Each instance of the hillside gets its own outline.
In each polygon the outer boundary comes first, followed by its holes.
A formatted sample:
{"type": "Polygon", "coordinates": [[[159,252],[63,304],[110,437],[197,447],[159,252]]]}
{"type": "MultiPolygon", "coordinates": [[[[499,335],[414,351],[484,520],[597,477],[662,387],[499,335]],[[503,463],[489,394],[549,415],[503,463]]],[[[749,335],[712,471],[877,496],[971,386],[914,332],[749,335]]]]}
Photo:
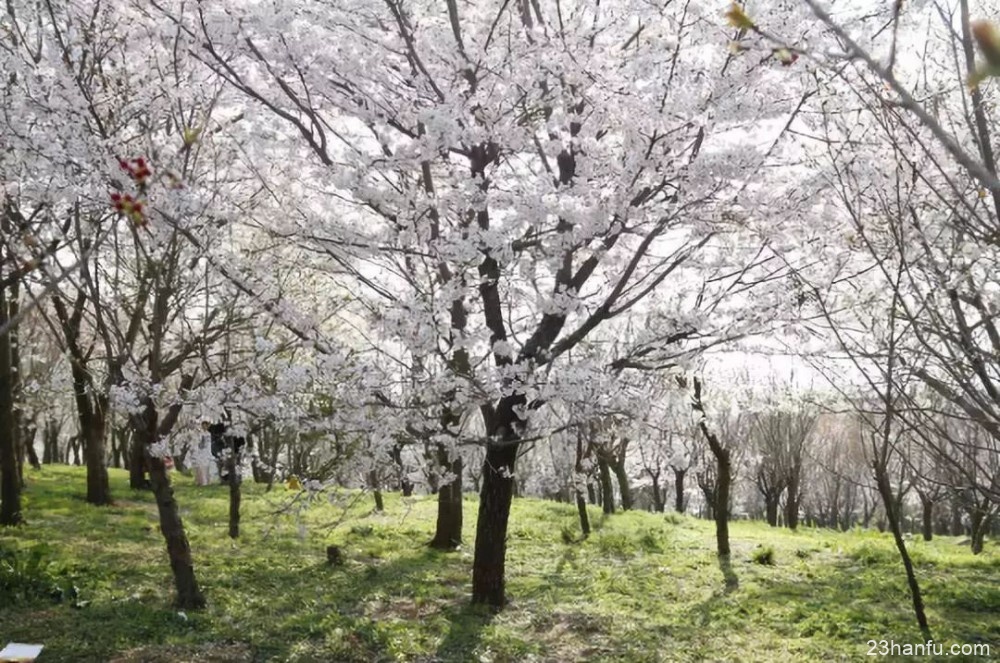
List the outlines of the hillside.
{"type": "MultiPolygon", "coordinates": [[[[343,494],[350,512],[326,499],[307,506],[283,485],[266,494],[261,486],[245,484],[243,536],[235,543],[226,537],[227,488],[198,488],[180,476],[176,492],[190,533],[197,573],[210,603],[205,612],[180,614],[169,607],[172,585],[150,495],[129,492],[124,472],[111,470],[115,507],[96,508],[83,502],[83,469],[51,466],[29,473],[25,497],[26,527],[0,532],[0,550],[18,550],[17,573],[0,572],[0,591],[26,575],[59,584],[65,598],[58,603],[34,590],[11,606],[7,595],[0,604],[0,640],[45,643],[41,661],[513,661],[856,660],[868,653],[870,639],[919,642],[899,562],[889,536],[868,532],[839,533],[803,529],[795,533],[745,521],[732,524],[734,555],[727,583],[713,553],[713,524],[687,517],[636,512],[602,518],[596,508],[591,515],[598,529],[588,540],[579,543],[573,506],[529,499],[514,500],[507,564],[512,605],[496,617],[468,606],[471,548],[447,555],[424,547],[432,532],[435,500],[386,494],[386,513],[373,514],[371,495],[343,494]],[[325,546],[342,545],[347,562],[340,568],[325,565],[325,546]],[[24,568],[27,551],[45,545],[40,572],[24,568]],[[773,566],[751,560],[764,547],[773,548],[773,566]]],[[[995,657],[1000,647],[1000,551],[994,543],[978,558],[950,537],[911,542],[936,643],[990,643],[995,657]]],[[[476,499],[466,497],[466,540],[474,535],[476,499]]]]}

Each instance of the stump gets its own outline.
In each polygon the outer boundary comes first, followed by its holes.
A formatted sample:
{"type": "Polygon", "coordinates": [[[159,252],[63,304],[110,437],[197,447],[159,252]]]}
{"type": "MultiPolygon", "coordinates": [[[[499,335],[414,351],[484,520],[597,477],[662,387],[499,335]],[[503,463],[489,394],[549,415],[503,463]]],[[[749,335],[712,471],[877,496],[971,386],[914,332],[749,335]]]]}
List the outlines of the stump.
{"type": "Polygon", "coordinates": [[[327,563],[331,566],[340,566],[344,564],[344,560],[343,553],[340,547],[335,545],[329,545],[326,550],[327,556],[327,563]]]}

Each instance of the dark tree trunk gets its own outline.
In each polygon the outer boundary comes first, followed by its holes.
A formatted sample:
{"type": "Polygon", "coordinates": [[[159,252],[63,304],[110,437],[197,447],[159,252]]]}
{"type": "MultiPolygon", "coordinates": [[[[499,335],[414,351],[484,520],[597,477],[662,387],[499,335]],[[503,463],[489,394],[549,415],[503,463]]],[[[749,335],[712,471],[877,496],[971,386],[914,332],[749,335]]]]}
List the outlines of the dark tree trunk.
{"type": "Polygon", "coordinates": [[[651,490],[652,494],[653,508],[656,513],[663,513],[665,510],[665,498],[659,482],[659,470],[655,474],[651,474],[652,482],[651,490]]]}
{"type": "Polygon", "coordinates": [[[631,510],[633,506],[633,502],[629,478],[625,468],[624,462],[617,462],[613,464],[608,464],[614,473],[618,483],[621,496],[621,505],[623,511],[631,510]]]}
{"type": "Polygon", "coordinates": [[[796,530],[799,520],[800,494],[798,473],[794,473],[789,478],[786,495],[785,512],[785,526],[790,529],[796,530]]]}
{"type": "Polygon", "coordinates": [[[598,454],[599,482],[600,480],[602,510],[606,514],[613,514],[615,510],[614,494],[610,470],[607,461],[603,458],[601,454],[598,454]]]}
{"type": "MultiPolygon", "coordinates": [[[[10,340],[9,334],[0,334],[0,526],[14,526],[23,523],[21,507],[21,484],[17,469],[17,456],[15,447],[14,406],[10,340]]],[[[5,288],[0,287],[0,327],[8,321],[8,308],[5,288]]]]}
{"type": "Polygon", "coordinates": [[[239,536],[240,530],[241,488],[242,479],[239,469],[237,454],[230,452],[229,463],[229,537],[236,540],[239,536]]]}
{"type": "Polygon", "coordinates": [[[781,494],[780,493],[775,494],[773,493],[764,495],[765,503],[766,519],[769,525],[776,528],[778,524],[778,514],[781,494]]]}
{"type": "Polygon", "coordinates": [[[160,528],[165,540],[176,589],[175,606],[182,609],[196,609],[204,607],[205,599],[199,588],[195,575],[190,547],[167,471],[163,460],[148,454],[149,446],[156,441],[158,416],[154,404],[147,396],[142,412],[132,416],[134,424],[133,439],[140,441],[147,452],[147,460],[152,487],[158,508],[160,528]]]}
{"type": "Polygon", "coordinates": [[[60,426],[54,419],[46,418],[43,428],[43,449],[42,464],[49,464],[57,463],[61,461],[59,447],[59,438],[60,426]]]}
{"type": "Polygon", "coordinates": [[[598,496],[594,486],[592,482],[588,481],[586,489],[587,491],[587,500],[588,504],[593,505],[598,505],[598,496]]]}
{"type": "Polygon", "coordinates": [[[399,487],[403,497],[410,497],[413,492],[414,486],[409,477],[402,459],[402,444],[394,444],[391,454],[398,475],[399,487]]]}
{"type": "Polygon", "coordinates": [[[515,412],[515,408],[524,405],[524,396],[515,394],[501,399],[486,428],[491,440],[497,440],[487,446],[482,473],[483,484],[480,496],[473,566],[473,582],[472,603],[485,604],[497,611],[506,604],[505,583],[505,558],[508,523],[513,495],[515,465],[520,444],[520,435],[516,427],[521,423],[515,412]]]}
{"type": "Polygon", "coordinates": [[[685,478],[687,471],[686,469],[680,470],[674,468],[674,483],[675,493],[674,508],[677,513],[685,513],[685,478]]]}
{"type": "Polygon", "coordinates": [[[34,435],[26,437],[26,451],[29,464],[36,470],[41,469],[41,464],[34,446],[34,435]]]}
{"type": "MultiPolygon", "coordinates": [[[[585,539],[590,533],[590,527],[589,516],[587,508],[587,502],[582,491],[579,490],[578,483],[574,482],[577,487],[575,490],[575,497],[580,523],[582,535],[585,539]]],[[[582,434],[578,434],[576,444],[575,471],[577,475],[577,481],[583,474],[583,463],[585,455],[584,451],[582,434]]],[[[588,492],[592,495],[592,489],[588,482],[588,492]]]]}
{"type": "Polygon", "coordinates": [[[983,553],[985,535],[989,528],[990,519],[981,508],[977,507],[970,515],[970,520],[971,530],[970,534],[971,552],[976,555],[983,553]]]}
{"type": "Polygon", "coordinates": [[[146,450],[142,438],[133,432],[131,437],[130,452],[129,475],[129,485],[132,490],[147,490],[151,488],[151,482],[146,477],[147,468],[148,462],[146,450]]]}
{"type": "Polygon", "coordinates": [[[934,502],[928,496],[920,495],[922,511],[922,533],[925,541],[931,541],[933,538],[933,528],[934,530],[933,520],[934,502]]]}
{"type": "Polygon", "coordinates": [[[713,506],[716,528],[717,550],[718,556],[728,558],[730,554],[729,532],[728,525],[730,514],[729,502],[730,498],[732,474],[731,459],[728,449],[720,449],[716,455],[718,475],[714,493],[715,497],[715,502],[713,506]]]}
{"type": "Polygon", "coordinates": [[[432,548],[443,550],[454,550],[462,544],[463,516],[463,488],[462,484],[463,466],[462,458],[456,451],[454,459],[450,459],[448,450],[442,446],[439,450],[439,458],[442,464],[452,476],[452,480],[439,488],[437,504],[438,508],[437,514],[435,535],[429,544],[432,548]]]}

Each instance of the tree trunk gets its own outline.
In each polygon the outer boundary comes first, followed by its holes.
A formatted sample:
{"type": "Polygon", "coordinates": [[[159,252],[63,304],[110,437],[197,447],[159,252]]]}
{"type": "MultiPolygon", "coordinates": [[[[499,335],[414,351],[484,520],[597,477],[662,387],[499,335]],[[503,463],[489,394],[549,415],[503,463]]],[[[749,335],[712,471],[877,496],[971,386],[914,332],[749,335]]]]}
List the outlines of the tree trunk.
{"type": "Polygon", "coordinates": [[[651,474],[652,482],[651,490],[652,494],[653,508],[656,513],[663,513],[665,510],[665,501],[663,492],[659,483],[659,471],[655,474],[651,474]]]}
{"type": "Polygon", "coordinates": [[[766,519],[769,525],[776,528],[778,524],[778,517],[780,498],[780,493],[776,494],[764,494],[766,514],[766,519]]]}
{"type": "Polygon", "coordinates": [[[685,487],[684,482],[687,471],[686,469],[680,470],[674,469],[674,479],[675,495],[674,508],[677,513],[685,513],[685,487]]]}
{"type": "Polygon", "coordinates": [[[922,508],[922,533],[925,541],[931,541],[933,538],[933,510],[934,502],[930,498],[920,495],[920,499],[922,508]]]}
{"type": "Polygon", "coordinates": [[[598,460],[599,476],[601,491],[601,500],[603,513],[612,515],[615,511],[614,494],[610,471],[607,461],[603,458],[601,454],[597,454],[598,460]]]}
{"type": "MultiPolygon", "coordinates": [[[[11,370],[10,334],[0,334],[0,526],[13,526],[21,524],[23,520],[21,509],[21,484],[18,476],[15,444],[13,382],[11,370]]],[[[0,287],[0,326],[8,322],[8,312],[5,288],[0,287]]]]}
{"type": "Polygon", "coordinates": [[[506,604],[505,585],[505,560],[507,531],[513,492],[515,466],[520,443],[519,434],[515,427],[521,423],[513,408],[524,405],[524,396],[515,394],[502,399],[486,428],[490,438],[497,441],[487,446],[482,473],[483,484],[480,499],[473,566],[473,582],[472,603],[485,604],[497,611],[506,604]]]}
{"type": "Polygon", "coordinates": [[[609,464],[614,473],[618,483],[621,496],[621,505],[623,511],[631,510],[633,506],[633,502],[628,474],[626,471],[624,462],[617,462],[613,464],[609,464]]]}
{"type": "Polygon", "coordinates": [[[895,503],[887,471],[884,464],[876,463],[874,467],[877,487],[883,502],[889,526],[904,566],[913,606],[920,630],[927,639],[931,636],[925,612],[922,596],[910,556],[905,544],[900,525],[899,515],[895,508],[895,503]]]}
{"type": "Polygon", "coordinates": [[[451,481],[439,487],[437,504],[438,508],[437,514],[435,535],[429,544],[432,548],[443,550],[454,550],[462,544],[463,516],[463,488],[462,484],[463,460],[456,450],[454,459],[450,459],[448,449],[439,447],[439,458],[441,463],[452,477],[451,481]]]}
{"type": "Polygon", "coordinates": [[[975,510],[970,515],[970,519],[971,531],[970,535],[971,543],[971,551],[975,556],[983,552],[985,535],[988,529],[990,518],[986,516],[983,510],[977,506],[975,510]]]}
{"type": "Polygon", "coordinates": [[[799,520],[800,493],[799,486],[799,477],[794,473],[789,479],[787,487],[785,509],[785,526],[790,529],[796,530],[799,520]]]}
{"type": "Polygon", "coordinates": [[[87,502],[96,505],[108,505],[112,502],[105,455],[105,415],[97,406],[91,413],[89,430],[84,432],[85,438],[85,446],[84,450],[87,470],[87,502]]]}
{"type": "Polygon", "coordinates": [[[132,490],[147,490],[151,488],[151,482],[146,477],[147,463],[148,465],[146,449],[142,439],[133,431],[131,441],[131,445],[129,469],[129,485],[132,490]]]}
{"type": "Polygon", "coordinates": [[[713,508],[716,527],[717,553],[719,557],[728,558],[730,554],[729,532],[728,527],[730,508],[729,504],[731,488],[732,472],[730,453],[727,449],[714,450],[716,455],[718,474],[714,493],[715,501],[713,508]]]}
{"type": "Polygon", "coordinates": [[[586,489],[587,491],[587,498],[588,504],[593,505],[598,505],[598,496],[594,486],[592,482],[588,481],[586,489]]]}
{"type": "Polygon", "coordinates": [[[146,452],[150,478],[158,509],[160,528],[165,540],[176,589],[175,606],[181,609],[196,609],[204,607],[205,599],[199,588],[195,575],[190,547],[167,471],[163,460],[148,453],[149,448],[156,441],[158,416],[154,404],[147,396],[142,411],[133,416],[134,428],[133,439],[141,442],[146,452]]]}
{"type": "Polygon", "coordinates": [[[236,540],[239,536],[240,530],[241,488],[242,479],[239,470],[237,454],[231,452],[229,459],[229,537],[236,540]]]}

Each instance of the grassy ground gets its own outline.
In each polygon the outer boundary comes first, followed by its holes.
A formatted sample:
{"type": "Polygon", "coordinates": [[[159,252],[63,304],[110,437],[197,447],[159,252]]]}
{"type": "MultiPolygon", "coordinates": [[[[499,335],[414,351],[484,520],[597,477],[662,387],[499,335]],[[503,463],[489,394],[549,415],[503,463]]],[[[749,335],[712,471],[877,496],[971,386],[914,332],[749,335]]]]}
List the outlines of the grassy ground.
{"type": "MultiPolygon", "coordinates": [[[[116,506],[100,509],[83,503],[84,475],[79,468],[47,467],[29,475],[25,501],[26,527],[0,533],[0,548],[17,548],[21,559],[40,545],[41,571],[65,591],[61,603],[42,595],[0,604],[0,641],[45,643],[41,661],[494,661],[725,661],[856,660],[868,653],[868,640],[920,643],[896,553],[887,535],[804,530],[794,533],[744,521],[732,524],[734,552],[731,568],[721,569],[714,555],[712,523],[681,517],[628,512],[603,519],[592,510],[597,530],[586,542],[565,542],[577,533],[574,507],[529,499],[514,501],[507,568],[512,606],[496,617],[468,606],[472,546],[455,553],[436,553],[422,545],[432,536],[434,500],[386,495],[386,513],[373,514],[370,496],[346,493],[307,504],[280,485],[267,495],[260,486],[245,485],[243,536],[236,543],[226,537],[227,492],[224,487],[197,488],[181,476],[177,491],[209,607],[204,612],[181,614],[170,608],[171,580],[150,494],[129,492],[124,472],[111,471],[116,506]],[[325,545],[342,545],[347,561],[341,568],[325,566],[325,545]],[[773,566],[751,561],[763,547],[774,550],[773,566]]],[[[936,643],[990,643],[994,657],[1000,658],[1000,553],[994,544],[977,558],[951,538],[912,543],[936,643]]],[[[467,539],[473,536],[477,502],[470,496],[466,503],[467,539]]]]}

